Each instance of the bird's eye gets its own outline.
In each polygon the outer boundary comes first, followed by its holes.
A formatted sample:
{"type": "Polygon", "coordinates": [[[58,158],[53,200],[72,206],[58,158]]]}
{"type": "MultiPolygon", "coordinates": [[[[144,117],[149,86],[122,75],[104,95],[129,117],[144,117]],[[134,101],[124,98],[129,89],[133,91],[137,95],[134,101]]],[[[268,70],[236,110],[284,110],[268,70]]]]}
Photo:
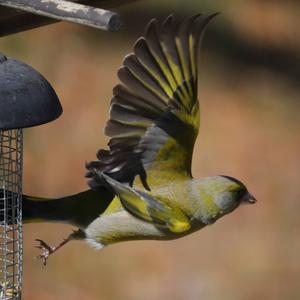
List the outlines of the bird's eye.
{"type": "Polygon", "coordinates": [[[238,189],[235,191],[235,195],[238,197],[242,197],[245,192],[245,190],[243,189],[238,189]]]}

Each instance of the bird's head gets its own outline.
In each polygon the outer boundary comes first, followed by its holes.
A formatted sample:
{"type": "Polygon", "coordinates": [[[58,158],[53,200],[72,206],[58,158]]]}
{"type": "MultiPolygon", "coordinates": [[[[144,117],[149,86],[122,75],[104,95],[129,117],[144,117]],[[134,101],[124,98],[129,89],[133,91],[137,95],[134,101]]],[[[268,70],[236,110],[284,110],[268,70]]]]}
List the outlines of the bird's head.
{"type": "Polygon", "coordinates": [[[248,191],[245,185],[241,182],[233,177],[227,176],[218,176],[208,177],[201,180],[199,182],[194,190],[197,194],[199,201],[197,201],[198,208],[195,214],[195,218],[205,224],[209,224],[215,222],[219,218],[231,212],[241,204],[254,204],[256,200],[248,191]]]}

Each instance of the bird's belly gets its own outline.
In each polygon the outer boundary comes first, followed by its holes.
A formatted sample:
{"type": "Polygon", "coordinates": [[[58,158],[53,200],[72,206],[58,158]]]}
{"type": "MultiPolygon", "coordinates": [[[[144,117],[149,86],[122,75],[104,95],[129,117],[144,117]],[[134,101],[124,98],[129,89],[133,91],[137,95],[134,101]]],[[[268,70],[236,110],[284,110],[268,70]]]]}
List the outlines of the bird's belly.
{"type": "Polygon", "coordinates": [[[85,230],[87,241],[89,242],[98,248],[111,244],[118,242],[124,241],[137,240],[154,240],[173,239],[179,237],[179,235],[172,233],[168,230],[158,227],[151,223],[142,221],[135,217],[131,215],[124,209],[117,212],[111,213],[112,214],[103,215],[92,222],[85,230]]]}

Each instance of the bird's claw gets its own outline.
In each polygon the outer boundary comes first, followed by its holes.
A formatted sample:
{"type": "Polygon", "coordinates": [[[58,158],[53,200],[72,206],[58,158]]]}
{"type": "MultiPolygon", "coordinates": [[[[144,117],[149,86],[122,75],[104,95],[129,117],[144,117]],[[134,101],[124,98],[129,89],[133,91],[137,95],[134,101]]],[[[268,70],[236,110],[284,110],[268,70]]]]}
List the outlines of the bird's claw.
{"type": "Polygon", "coordinates": [[[43,265],[46,266],[47,262],[48,259],[51,254],[55,252],[55,248],[50,246],[45,242],[43,240],[37,239],[35,240],[40,243],[39,244],[39,245],[35,247],[43,251],[42,252],[40,255],[36,256],[36,259],[39,259],[43,261],[43,265]]]}
{"type": "Polygon", "coordinates": [[[47,260],[51,254],[55,253],[58,250],[72,239],[72,235],[75,235],[76,233],[76,232],[72,234],[67,237],[69,238],[63,239],[61,243],[55,247],[52,247],[42,240],[38,239],[35,240],[40,244],[35,247],[43,251],[42,252],[42,253],[35,258],[40,259],[43,261],[43,265],[46,266],[47,262],[47,260]]]}

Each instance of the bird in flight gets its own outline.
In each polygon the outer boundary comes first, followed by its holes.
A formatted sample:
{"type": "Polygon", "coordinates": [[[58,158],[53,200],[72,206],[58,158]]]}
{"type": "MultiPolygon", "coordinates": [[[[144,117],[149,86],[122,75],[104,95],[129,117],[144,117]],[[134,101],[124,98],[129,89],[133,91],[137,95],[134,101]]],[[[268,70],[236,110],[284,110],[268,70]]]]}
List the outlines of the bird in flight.
{"type": "Polygon", "coordinates": [[[46,263],[48,257],[70,240],[82,239],[100,248],[122,241],[139,240],[167,240],[179,238],[196,231],[210,224],[239,207],[243,203],[255,203],[255,199],[248,191],[245,185],[238,180],[229,176],[215,176],[198,179],[193,178],[191,172],[192,154],[200,123],[200,108],[197,96],[198,87],[197,82],[198,56],[200,45],[206,26],[216,14],[208,15],[199,14],[177,23],[172,16],[167,17],[162,24],[154,19],[147,26],[144,36],[138,39],[133,48],[133,53],[126,56],[118,73],[121,83],[114,88],[110,109],[110,118],[106,124],[105,133],[110,139],[107,150],[98,150],[97,159],[87,164],[87,175],[91,189],[78,194],[58,199],[42,199],[23,195],[23,214],[24,222],[52,221],[69,223],[79,228],[58,246],[52,247],[40,239],[38,247],[43,251],[39,257],[46,263]]]}

